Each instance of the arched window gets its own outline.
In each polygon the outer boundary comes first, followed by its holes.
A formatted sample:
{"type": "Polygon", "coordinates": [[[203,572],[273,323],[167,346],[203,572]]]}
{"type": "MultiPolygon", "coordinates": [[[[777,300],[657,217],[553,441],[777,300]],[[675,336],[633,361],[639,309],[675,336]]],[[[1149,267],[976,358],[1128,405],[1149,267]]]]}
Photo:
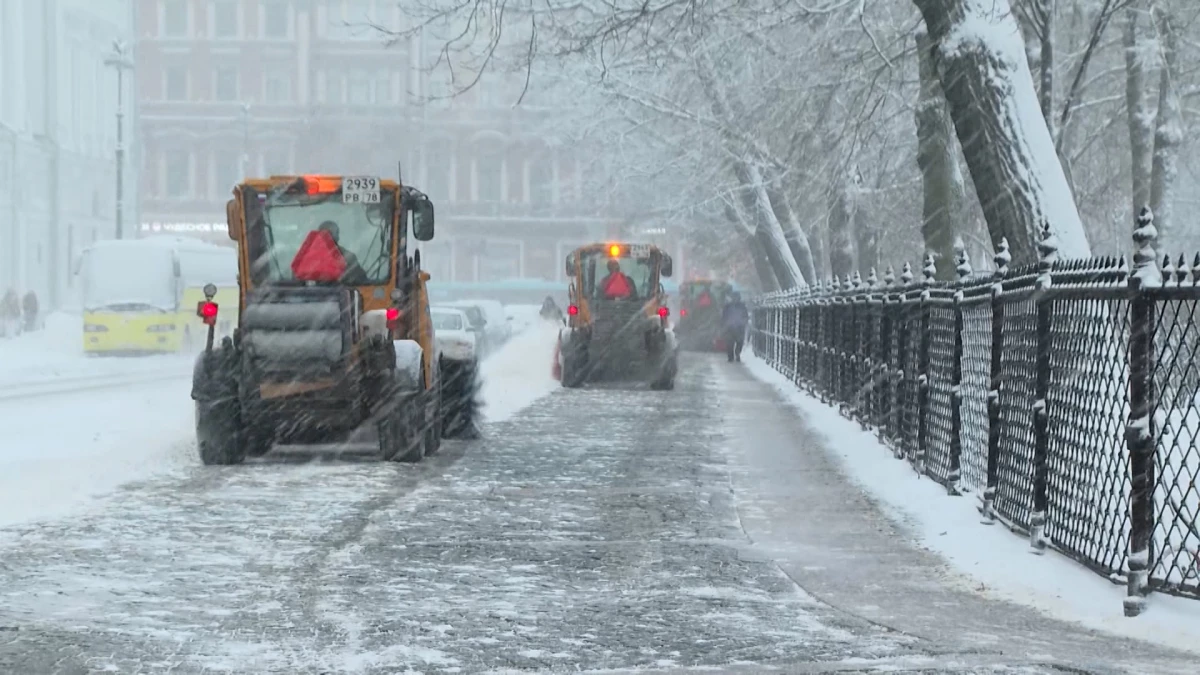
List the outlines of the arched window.
{"type": "Polygon", "coordinates": [[[499,143],[488,141],[481,143],[475,157],[476,202],[500,202],[503,197],[504,161],[503,148],[499,143]]]}
{"type": "Polygon", "coordinates": [[[451,201],[450,186],[450,177],[453,165],[453,147],[448,141],[435,141],[424,148],[423,158],[425,166],[425,176],[423,184],[416,186],[427,194],[434,203],[451,201]]]}
{"type": "Polygon", "coordinates": [[[549,210],[554,202],[554,181],[553,160],[543,153],[535,153],[539,156],[528,161],[529,171],[528,170],[530,203],[535,210],[549,210]]]}

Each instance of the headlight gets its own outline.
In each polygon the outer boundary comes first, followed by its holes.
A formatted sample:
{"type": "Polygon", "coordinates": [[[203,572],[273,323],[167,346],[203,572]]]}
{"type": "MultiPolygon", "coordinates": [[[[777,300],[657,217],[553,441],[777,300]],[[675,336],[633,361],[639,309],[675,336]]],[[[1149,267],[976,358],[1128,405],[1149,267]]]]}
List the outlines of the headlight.
{"type": "Polygon", "coordinates": [[[107,332],[108,328],[104,325],[92,324],[84,324],[84,330],[86,333],[107,332]]]}
{"type": "Polygon", "coordinates": [[[145,331],[155,333],[164,332],[173,332],[177,327],[173,324],[155,324],[147,327],[145,331]]]}

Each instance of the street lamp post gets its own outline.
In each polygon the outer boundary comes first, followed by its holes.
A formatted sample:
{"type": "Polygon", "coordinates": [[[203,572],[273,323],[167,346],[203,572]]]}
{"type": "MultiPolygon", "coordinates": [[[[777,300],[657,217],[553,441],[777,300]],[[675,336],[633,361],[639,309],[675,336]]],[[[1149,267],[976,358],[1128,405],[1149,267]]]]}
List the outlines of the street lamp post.
{"type": "Polygon", "coordinates": [[[238,180],[244,180],[248,174],[249,166],[249,144],[250,140],[249,127],[249,121],[251,105],[248,101],[241,104],[242,120],[242,140],[243,146],[240,161],[240,171],[241,175],[238,180]]]}
{"type": "Polygon", "coordinates": [[[124,137],[124,71],[133,69],[133,63],[128,53],[128,46],[123,42],[118,40],[113,43],[113,51],[104,61],[105,65],[115,68],[117,75],[117,107],[116,111],[117,133],[115,156],[116,162],[116,239],[123,239],[124,173],[125,158],[124,137]]]}

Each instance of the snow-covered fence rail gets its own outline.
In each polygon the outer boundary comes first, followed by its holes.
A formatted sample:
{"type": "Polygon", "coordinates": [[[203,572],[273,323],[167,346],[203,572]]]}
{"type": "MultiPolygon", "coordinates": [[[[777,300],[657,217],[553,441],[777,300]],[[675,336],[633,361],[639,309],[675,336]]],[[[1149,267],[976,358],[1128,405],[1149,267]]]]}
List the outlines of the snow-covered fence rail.
{"type": "Polygon", "coordinates": [[[973,273],[965,254],[957,257],[957,282],[937,282],[933,258],[927,258],[918,280],[906,263],[901,275],[858,277],[764,295],[753,299],[751,343],[755,353],[800,386],[876,431],[896,456],[945,486],[950,495],[975,495],[985,524],[999,522],[1029,537],[1032,551],[1057,550],[1127,588],[1126,614],[1138,614],[1152,589],[1200,599],[1200,363],[1200,260],[1157,263],[1153,218],[1147,209],[1138,217],[1132,268],[1123,257],[1059,261],[1055,238],[1045,230],[1038,264],[1010,270],[1007,243],[1000,245],[993,273],[973,273]]]}

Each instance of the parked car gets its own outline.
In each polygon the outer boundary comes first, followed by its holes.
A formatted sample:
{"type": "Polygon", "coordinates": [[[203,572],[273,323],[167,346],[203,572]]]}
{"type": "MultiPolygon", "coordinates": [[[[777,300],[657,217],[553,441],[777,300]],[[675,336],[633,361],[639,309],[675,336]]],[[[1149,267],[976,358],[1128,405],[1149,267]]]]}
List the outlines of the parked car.
{"type": "Polygon", "coordinates": [[[485,321],[485,329],[488,352],[493,352],[504,344],[511,337],[512,331],[509,319],[504,310],[503,304],[495,300],[475,299],[471,300],[462,300],[444,304],[448,306],[468,308],[476,308],[481,314],[485,321]]]}
{"type": "Polygon", "coordinates": [[[467,328],[475,337],[476,351],[478,358],[482,359],[488,355],[492,349],[489,339],[487,327],[488,322],[482,309],[471,304],[465,304],[459,302],[443,303],[431,307],[431,311],[438,309],[452,309],[463,312],[469,323],[467,328]]]}

